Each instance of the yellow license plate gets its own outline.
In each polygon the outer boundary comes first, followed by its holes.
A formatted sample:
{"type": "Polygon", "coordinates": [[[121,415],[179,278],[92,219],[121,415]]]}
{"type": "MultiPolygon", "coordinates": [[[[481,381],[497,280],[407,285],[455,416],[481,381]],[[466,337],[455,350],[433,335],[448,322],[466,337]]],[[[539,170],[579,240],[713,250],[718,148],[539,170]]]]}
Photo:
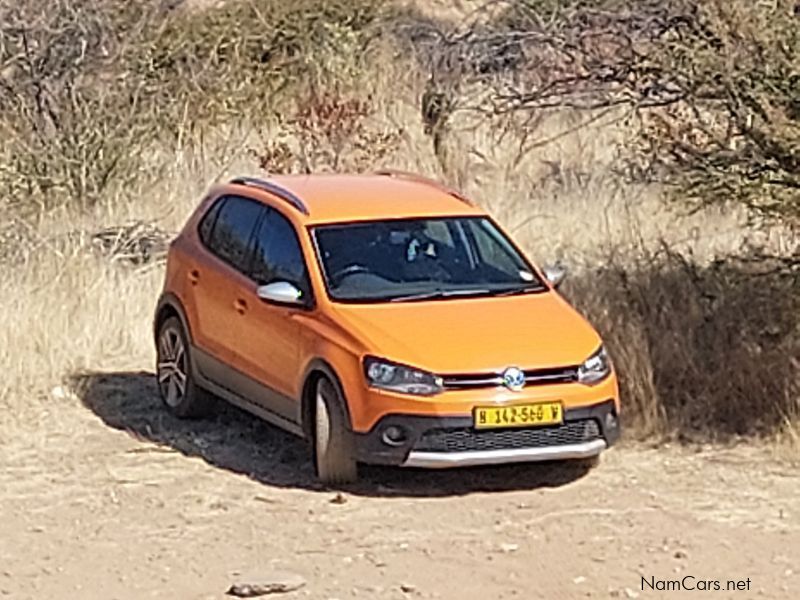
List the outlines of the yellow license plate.
{"type": "Polygon", "coordinates": [[[561,402],[544,402],[546,403],[527,404],[507,406],[479,407],[474,408],[474,426],[478,429],[535,426],[558,424],[563,423],[563,408],[561,402]]]}

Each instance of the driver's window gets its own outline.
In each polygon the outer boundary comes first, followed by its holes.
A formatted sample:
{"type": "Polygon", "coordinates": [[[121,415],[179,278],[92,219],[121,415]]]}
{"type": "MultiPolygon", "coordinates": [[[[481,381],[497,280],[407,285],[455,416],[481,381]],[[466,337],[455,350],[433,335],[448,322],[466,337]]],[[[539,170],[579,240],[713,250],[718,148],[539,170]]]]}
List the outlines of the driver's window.
{"type": "Polygon", "coordinates": [[[481,263],[513,277],[518,278],[521,271],[527,271],[527,267],[516,259],[512,249],[504,238],[490,222],[483,220],[471,220],[470,226],[481,263]]]}
{"type": "Polygon", "coordinates": [[[452,248],[454,245],[452,237],[447,222],[440,220],[431,220],[426,223],[426,226],[424,232],[429,239],[440,244],[443,244],[452,248]]]}
{"type": "Polygon", "coordinates": [[[291,223],[285,217],[272,208],[263,220],[256,235],[253,264],[251,276],[261,285],[279,281],[286,281],[295,285],[305,293],[309,292],[308,276],[305,262],[300,244],[295,230],[291,223]]]}

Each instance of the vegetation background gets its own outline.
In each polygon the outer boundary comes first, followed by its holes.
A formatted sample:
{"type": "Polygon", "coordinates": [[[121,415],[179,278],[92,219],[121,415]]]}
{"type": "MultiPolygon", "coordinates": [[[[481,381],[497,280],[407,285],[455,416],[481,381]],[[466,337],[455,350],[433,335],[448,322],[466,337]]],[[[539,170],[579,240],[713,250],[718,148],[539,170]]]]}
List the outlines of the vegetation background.
{"type": "Polygon", "coordinates": [[[774,438],[796,447],[800,434],[800,8],[790,0],[525,0],[402,2],[398,0],[0,0],[0,363],[0,433],[33,429],[60,400],[49,391],[85,370],[142,369],[153,364],[149,322],[161,283],[164,247],[209,184],[233,174],[328,171],[370,171],[387,166],[421,172],[458,186],[496,215],[538,262],[562,261],[572,270],[564,293],[601,329],[621,376],[629,437],[721,441],[742,436],[774,438]]]}

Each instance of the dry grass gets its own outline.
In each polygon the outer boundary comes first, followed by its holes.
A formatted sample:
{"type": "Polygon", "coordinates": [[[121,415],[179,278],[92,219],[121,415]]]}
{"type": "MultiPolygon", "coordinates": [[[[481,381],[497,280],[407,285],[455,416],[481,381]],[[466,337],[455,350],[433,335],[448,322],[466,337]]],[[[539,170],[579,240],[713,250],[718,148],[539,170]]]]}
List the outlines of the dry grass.
{"type": "MultiPolygon", "coordinates": [[[[500,167],[502,151],[489,134],[472,136],[469,153],[495,157],[465,178],[464,186],[483,201],[538,260],[561,259],[574,270],[565,292],[603,332],[622,375],[624,397],[630,424],[637,437],[660,437],[682,431],[691,438],[721,438],[739,434],[772,435],[781,431],[789,441],[796,435],[798,334],[795,279],[776,276],[753,278],[731,260],[712,265],[713,255],[731,255],[753,234],[734,216],[708,213],[665,220],[669,212],[653,190],[625,188],[603,171],[603,143],[589,148],[582,139],[564,140],[554,153],[546,147],[514,171],[500,167]],[[585,182],[545,178],[543,185],[529,184],[543,175],[532,166],[554,157],[566,157],[599,174],[585,182]],[[720,231],[719,236],[685,236],[690,223],[701,231],[720,231]]],[[[150,369],[153,357],[150,330],[152,311],[161,283],[161,268],[137,269],[94,255],[87,236],[63,235],[68,232],[94,232],[105,226],[145,218],[172,232],[178,228],[208,182],[231,173],[254,171],[244,145],[235,153],[228,144],[215,149],[219,162],[183,155],[161,157],[172,173],[158,189],[78,214],[62,209],[43,218],[34,231],[43,242],[17,266],[3,266],[0,287],[0,350],[6,370],[0,393],[4,422],[25,427],[40,420],[52,409],[49,391],[76,372],[150,369]]],[[[407,126],[404,142],[395,150],[394,164],[425,171],[424,135],[407,126]]],[[[764,238],[777,248],[790,240],[773,232],[764,238]]],[[[401,105],[382,114],[403,113],[401,105]]]]}
{"type": "Polygon", "coordinates": [[[73,373],[89,370],[121,371],[131,369],[152,369],[154,358],[151,335],[152,313],[162,285],[163,269],[159,264],[134,265],[100,253],[91,236],[109,227],[144,221],[165,232],[178,231],[200,196],[214,180],[252,168],[240,147],[248,134],[237,129],[218,131],[220,141],[211,152],[201,147],[151,157],[167,174],[157,187],[149,187],[147,182],[87,211],[65,206],[39,213],[37,219],[12,218],[3,225],[5,260],[0,259],[0,363],[4,365],[4,375],[0,382],[0,430],[11,425],[9,431],[28,430],[61,407],[55,405],[71,400],[51,397],[52,389],[65,383],[73,373]]]}
{"type": "Polygon", "coordinates": [[[0,288],[0,358],[5,368],[0,391],[1,422],[21,425],[23,429],[46,418],[50,399],[37,402],[68,373],[84,368],[117,369],[150,364],[150,341],[147,327],[160,284],[160,273],[156,271],[142,274],[127,273],[107,265],[77,249],[65,255],[44,251],[29,260],[23,267],[4,271],[0,288]]]}
{"type": "MultiPolygon", "coordinates": [[[[621,374],[628,420],[637,436],[662,438],[682,430],[691,436],[718,439],[740,434],[779,436],[791,443],[798,438],[800,336],[797,275],[753,275],[734,257],[765,253],[788,255],[799,247],[797,238],[781,228],[750,228],[743,213],[707,210],[690,216],[663,201],[658,188],[624,184],[615,170],[617,149],[628,133],[621,114],[607,113],[585,126],[586,115],[552,113],[523,124],[462,111],[453,115],[441,147],[436,148],[419,115],[424,78],[403,62],[390,69],[387,48],[379,48],[372,59],[379,65],[336,92],[370,101],[360,130],[367,140],[396,131],[375,167],[393,166],[446,179],[469,193],[495,214],[538,262],[561,260],[574,272],[565,292],[605,335],[621,374]]],[[[126,371],[152,368],[153,354],[149,326],[161,283],[160,266],[142,270],[111,262],[91,251],[87,233],[137,220],[153,222],[166,231],[176,231],[207,185],[232,174],[258,171],[253,151],[263,150],[265,141],[287,140],[291,153],[301,146],[286,116],[248,128],[230,124],[174,147],[148,153],[141,172],[164,174],[154,188],[145,177],[88,210],[61,207],[2,229],[25,240],[19,261],[0,263],[0,358],[5,368],[0,385],[0,424],[29,430],[48,415],[54,403],[71,401],[51,397],[50,390],[82,370],[126,371]]],[[[339,153],[340,169],[369,168],[360,148],[339,153]]],[[[327,148],[321,147],[315,170],[329,170],[327,148]]],[[[328,138],[313,131],[315,143],[326,144],[328,138]]]]}

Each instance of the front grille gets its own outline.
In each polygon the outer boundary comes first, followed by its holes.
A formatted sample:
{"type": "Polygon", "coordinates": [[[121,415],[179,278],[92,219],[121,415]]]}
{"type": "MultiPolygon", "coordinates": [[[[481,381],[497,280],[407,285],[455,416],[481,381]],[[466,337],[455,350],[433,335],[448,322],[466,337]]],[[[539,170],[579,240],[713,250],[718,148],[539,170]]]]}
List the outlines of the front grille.
{"type": "Polygon", "coordinates": [[[488,430],[477,430],[470,428],[433,429],[424,433],[414,446],[413,450],[431,452],[457,452],[537,448],[581,443],[601,438],[600,427],[594,418],[568,422],[557,426],[520,429],[488,430]]]}
{"type": "MultiPolygon", "coordinates": [[[[501,373],[482,373],[478,374],[454,374],[442,376],[443,387],[447,390],[456,390],[498,387],[503,385],[503,378],[501,373]]],[[[528,370],[524,371],[526,386],[560,383],[572,383],[578,381],[578,367],[574,366],[528,370]]]]}

